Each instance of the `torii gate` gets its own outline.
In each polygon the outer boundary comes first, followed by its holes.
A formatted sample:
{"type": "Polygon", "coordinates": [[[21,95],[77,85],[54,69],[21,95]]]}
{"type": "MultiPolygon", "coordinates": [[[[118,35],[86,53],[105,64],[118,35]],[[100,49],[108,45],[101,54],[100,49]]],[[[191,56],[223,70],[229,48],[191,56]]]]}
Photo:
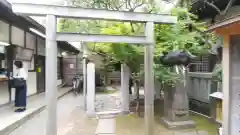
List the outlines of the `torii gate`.
{"type": "Polygon", "coordinates": [[[155,42],[154,35],[154,23],[163,24],[172,24],[177,22],[177,18],[169,15],[151,14],[131,12],[126,12],[114,11],[95,9],[90,9],[71,7],[60,6],[50,5],[44,5],[25,3],[12,3],[13,12],[25,15],[34,16],[46,16],[46,77],[46,98],[47,108],[46,135],[57,135],[57,82],[56,84],[57,76],[57,45],[56,41],[85,42],[101,42],[122,43],[141,44],[145,45],[145,55],[144,59],[145,81],[145,117],[146,135],[153,135],[154,133],[153,129],[154,117],[154,90],[153,57],[154,46],[155,42]],[[109,20],[129,22],[137,22],[146,23],[145,28],[145,36],[134,36],[112,35],[85,34],[75,33],[57,33],[57,28],[56,23],[57,17],[68,18],[90,19],[95,20],[109,20]]]}

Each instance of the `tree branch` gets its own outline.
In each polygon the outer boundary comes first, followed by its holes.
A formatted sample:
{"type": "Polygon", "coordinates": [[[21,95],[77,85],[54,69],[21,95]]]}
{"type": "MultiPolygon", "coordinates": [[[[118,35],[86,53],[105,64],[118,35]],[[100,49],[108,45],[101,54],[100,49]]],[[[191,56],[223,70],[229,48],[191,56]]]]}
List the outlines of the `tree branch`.
{"type": "Polygon", "coordinates": [[[236,0],[230,0],[228,4],[225,9],[221,15],[226,15],[227,11],[228,13],[229,8],[231,8],[233,4],[236,0]]]}
{"type": "Polygon", "coordinates": [[[212,3],[211,3],[206,0],[202,0],[202,1],[213,8],[214,8],[220,15],[221,11],[217,6],[212,3]]]}
{"type": "Polygon", "coordinates": [[[131,2],[131,0],[127,0],[127,3],[130,9],[132,9],[131,2]]]}
{"type": "Polygon", "coordinates": [[[212,43],[213,42],[205,38],[204,37],[207,37],[206,33],[205,33],[197,28],[196,26],[192,25],[193,30],[194,29],[202,35],[203,37],[201,37],[201,41],[202,40],[206,43],[210,44],[212,46],[216,44],[212,43]]]}
{"type": "Polygon", "coordinates": [[[143,3],[137,5],[131,10],[135,11],[137,8],[142,6],[143,5],[145,4],[143,3]]]}

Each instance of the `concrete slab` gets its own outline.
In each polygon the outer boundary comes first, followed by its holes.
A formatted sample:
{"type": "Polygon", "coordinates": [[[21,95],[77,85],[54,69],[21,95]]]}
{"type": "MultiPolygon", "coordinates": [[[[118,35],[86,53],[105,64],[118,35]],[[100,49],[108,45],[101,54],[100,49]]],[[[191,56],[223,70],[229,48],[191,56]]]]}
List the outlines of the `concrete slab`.
{"type": "Polygon", "coordinates": [[[115,134],[116,130],[116,118],[110,118],[106,119],[99,119],[97,128],[95,134],[97,135],[108,134],[112,135],[115,134]]]}
{"type": "Polygon", "coordinates": [[[177,122],[168,121],[167,119],[163,118],[161,120],[164,125],[169,129],[175,129],[173,130],[184,129],[192,129],[196,127],[196,123],[195,122],[191,120],[183,121],[175,121],[177,122]]]}
{"type": "MultiPolygon", "coordinates": [[[[20,113],[16,113],[15,114],[12,103],[11,105],[7,105],[3,107],[0,108],[0,117],[1,121],[0,126],[0,135],[6,135],[8,134],[15,129],[26,122],[26,121],[30,119],[37,114],[44,110],[45,106],[45,99],[44,93],[42,93],[28,98],[28,103],[27,110],[24,112],[20,113]]],[[[70,87],[65,87],[67,88],[59,88],[58,97],[59,99],[70,91],[70,87]]]]}
{"type": "Polygon", "coordinates": [[[206,131],[198,131],[198,135],[207,135],[210,134],[206,131]]]}
{"type": "Polygon", "coordinates": [[[185,131],[183,132],[175,132],[174,135],[198,135],[196,131],[185,131]]]}
{"type": "Polygon", "coordinates": [[[208,135],[208,132],[206,131],[198,131],[192,130],[194,131],[176,131],[175,130],[174,135],[208,135]]]}

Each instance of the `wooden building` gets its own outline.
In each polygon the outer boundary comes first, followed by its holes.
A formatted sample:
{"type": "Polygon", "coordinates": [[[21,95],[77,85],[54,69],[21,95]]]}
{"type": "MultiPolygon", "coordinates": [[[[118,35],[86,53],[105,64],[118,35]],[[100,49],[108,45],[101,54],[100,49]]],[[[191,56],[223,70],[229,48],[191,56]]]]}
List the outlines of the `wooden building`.
{"type": "MultiPolygon", "coordinates": [[[[44,38],[45,29],[44,27],[31,18],[29,17],[17,15],[13,13],[11,8],[11,4],[5,0],[1,0],[0,3],[0,105],[8,103],[13,100],[14,92],[10,87],[8,81],[8,76],[14,74],[14,70],[13,65],[14,60],[20,60],[24,62],[24,67],[28,72],[28,78],[27,82],[28,92],[27,94],[28,96],[40,93],[45,91],[45,48],[45,36],[44,38]],[[44,34],[38,34],[42,32],[44,34]]],[[[76,56],[79,52],[78,50],[67,42],[58,42],[58,69],[55,71],[58,72],[58,84],[61,84],[63,79],[63,65],[64,67],[63,61],[64,57],[61,52],[67,52],[72,54],[76,56]]]]}

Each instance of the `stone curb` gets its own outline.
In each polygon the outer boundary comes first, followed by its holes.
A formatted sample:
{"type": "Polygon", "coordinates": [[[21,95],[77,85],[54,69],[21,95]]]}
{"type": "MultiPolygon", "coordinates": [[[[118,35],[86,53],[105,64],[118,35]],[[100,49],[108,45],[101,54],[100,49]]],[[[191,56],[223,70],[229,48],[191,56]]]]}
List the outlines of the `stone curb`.
{"type": "MultiPolygon", "coordinates": [[[[8,135],[16,129],[25,123],[29,120],[33,118],[35,116],[43,111],[46,107],[46,105],[42,105],[44,106],[41,106],[35,110],[31,112],[19,120],[9,125],[5,128],[0,131],[0,135],[8,135]]],[[[63,97],[72,91],[71,88],[70,90],[64,93],[57,98],[59,99],[63,97]]]]}

